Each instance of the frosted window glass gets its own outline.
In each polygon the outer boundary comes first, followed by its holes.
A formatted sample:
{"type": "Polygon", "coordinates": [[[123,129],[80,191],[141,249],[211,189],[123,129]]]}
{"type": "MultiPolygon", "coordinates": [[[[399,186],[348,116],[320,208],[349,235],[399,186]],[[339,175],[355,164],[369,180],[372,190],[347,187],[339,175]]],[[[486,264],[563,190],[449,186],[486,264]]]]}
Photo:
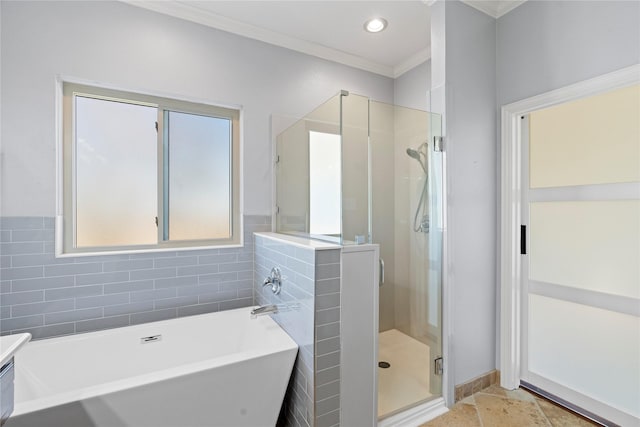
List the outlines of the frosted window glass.
{"type": "Polygon", "coordinates": [[[155,220],[157,209],[157,136],[155,128],[157,108],[78,96],[75,98],[76,118],[76,177],[75,181],[76,195],[76,247],[116,246],[152,244],[157,243],[157,231],[155,220]]]}
{"type": "Polygon", "coordinates": [[[169,170],[169,240],[186,240],[228,238],[231,234],[230,216],[231,156],[231,121],[227,119],[204,116],[171,111],[167,113],[169,170]]]}
{"type": "Polygon", "coordinates": [[[636,200],[620,201],[543,202],[530,204],[530,279],[545,282],[636,298],[640,298],[640,201],[636,200]]]}
{"type": "Polygon", "coordinates": [[[626,182],[640,181],[640,84],[560,105],[530,113],[530,184],[531,188],[626,182]]]}
{"type": "Polygon", "coordinates": [[[341,210],[341,146],[340,135],[331,134],[311,131],[309,137],[309,179],[310,201],[310,234],[317,234],[340,235],[341,210]]]}
{"type": "Polygon", "coordinates": [[[640,326],[640,319],[634,316],[612,312],[601,309],[536,295],[529,295],[529,306],[528,361],[530,371],[562,385],[638,417],[640,416],[640,326]]]}

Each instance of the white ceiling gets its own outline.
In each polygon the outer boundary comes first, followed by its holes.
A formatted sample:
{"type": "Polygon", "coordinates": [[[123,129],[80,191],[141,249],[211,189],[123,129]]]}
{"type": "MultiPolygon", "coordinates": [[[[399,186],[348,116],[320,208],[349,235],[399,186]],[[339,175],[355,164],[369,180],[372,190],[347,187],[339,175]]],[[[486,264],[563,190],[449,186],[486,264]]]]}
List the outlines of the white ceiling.
{"type": "MultiPolygon", "coordinates": [[[[121,0],[127,3],[251,38],[394,78],[430,58],[430,14],[427,0],[210,0],[173,0],[165,1],[121,0]],[[388,22],[387,30],[373,35],[363,30],[364,21],[373,17],[384,17],[388,22]]],[[[523,2],[523,0],[503,0],[497,1],[467,0],[466,3],[494,17],[500,16],[523,2]]]]}

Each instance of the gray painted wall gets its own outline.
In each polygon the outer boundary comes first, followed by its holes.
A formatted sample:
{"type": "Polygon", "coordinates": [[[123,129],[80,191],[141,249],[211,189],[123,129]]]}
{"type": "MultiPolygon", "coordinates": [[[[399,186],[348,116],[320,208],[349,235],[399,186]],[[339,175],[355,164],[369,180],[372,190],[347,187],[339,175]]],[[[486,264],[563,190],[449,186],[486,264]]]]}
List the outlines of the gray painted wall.
{"type": "Polygon", "coordinates": [[[271,213],[271,145],[269,127],[271,114],[299,116],[312,110],[343,88],[385,102],[393,102],[393,80],[384,77],[178,19],[117,2],[24,2],[2,1],[1,6],[1,81],[2,139],[1,176],[1,216],[53,216],[55,208],[55,76],[60,75],[106,83],[128,89],[172,95],[243,107],[243,137],[244,213],[265,215],[271,213]]]}
{"type": "MultiPolygon", "coordinates": [[[[495,19],[458,1],[436,2],[432,9],[432,70],[434,92],[432,98],[435,110],[446,111],[445,130],[447,157],[448,249],[447,280],[445,318],[449,328],[448,370],[452,384],[458,384],[495,369],[495,351],[496,223],[496,146],[495,19]]],[[[449,389],[451,401],[453,389],[449,389]]]]}
{"type": "Polygon", "coordinates": [[[401,75],[394,80],[394,104],[400,106],[429,111],[429,106],[427,100],[427,94],[431,87],[431,60],[428,60],[401,75]]]}
{"type": "Polygon", "coordinates": [[[523,99],[635,64],[640,63],[640,1],[528,1],[497,20],[497,95],[498,106],[523,99]]]}

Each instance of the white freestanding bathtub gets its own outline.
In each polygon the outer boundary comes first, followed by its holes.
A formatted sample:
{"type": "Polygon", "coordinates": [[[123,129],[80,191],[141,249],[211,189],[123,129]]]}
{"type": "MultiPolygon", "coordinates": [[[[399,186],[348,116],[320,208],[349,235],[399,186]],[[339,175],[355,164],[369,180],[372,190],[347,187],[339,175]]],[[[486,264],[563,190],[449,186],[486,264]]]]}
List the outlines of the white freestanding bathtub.
{"type": "Polygon", "coordinates": [[[15,357],[15,410],[5,427],[47,426],[52,427],[126,426],[173,427],[210,426],[275,426],[297,352],[297,345],[268,315],[250,319],[250,307],[233,310],[32,342],[26,345],[15,357]]]}

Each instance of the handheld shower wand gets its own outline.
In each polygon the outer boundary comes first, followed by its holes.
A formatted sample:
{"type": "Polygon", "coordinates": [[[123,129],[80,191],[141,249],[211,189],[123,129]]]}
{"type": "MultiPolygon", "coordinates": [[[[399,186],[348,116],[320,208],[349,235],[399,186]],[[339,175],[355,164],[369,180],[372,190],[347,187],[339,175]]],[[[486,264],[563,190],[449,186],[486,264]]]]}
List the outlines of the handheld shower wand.
{"type": "Polygon", "coordinates": [[[427,147],[427,142],[423,142],[417,149],[407,148],[406,151],[409,156],[419,162],[425,174],[424,182],[419,201],[417,205],[414,217],[413,230],[416,232],[420,232],[429,233],[429,218],[426,212],[426,207],[423,203],[428,191],[428,173],[426,165],[422,158],[424,156],[426,162],[426,155],[422,150],[423,147],[427,147]],[[423,213],[420,223],[418,225],[418,218],[422,209],[423,213]]]}

